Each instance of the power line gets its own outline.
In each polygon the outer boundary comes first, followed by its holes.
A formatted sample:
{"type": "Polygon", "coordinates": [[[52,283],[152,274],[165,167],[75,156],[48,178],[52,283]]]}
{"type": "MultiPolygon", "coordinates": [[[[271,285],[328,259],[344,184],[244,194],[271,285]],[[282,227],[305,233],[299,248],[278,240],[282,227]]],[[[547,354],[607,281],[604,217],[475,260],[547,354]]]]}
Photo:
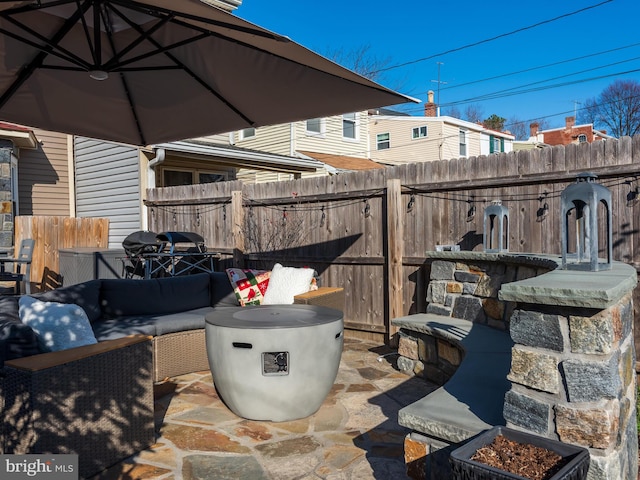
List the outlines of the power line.
{"type": "Polygon", "coordinates": [[[503,78],[555,66],[571,62],[592,58],[598,56],[603,55],[633,47],[640,46],[639,42],[634,44],[628,45],[612,49],[569,59],[559,61],[544,65],[529,68],[517,71],[471,81],[459,84],[452,85],[442,88],[442,90],[450,90],[452,89],[484,82],[503,78]]]}
{"type": "Polygon", "coordinates": [[[615,0],[606,0],[594,5],[593,5],[565,14],[546,20],[502,34],[482,40],[469,44],[425,57],[380,69],[369,73],[372,74],[377,74],[382,72],[407,66],[433,59],[439,57],[490,42],[509,36],[550,23],[581,13],[588,10],[593,9],[611,2],[615,0]]]}
{"type": "Polygon", "coordinates": [[[550,85],[525,90],[498,92],[495,93],[449,103],[443,106],[452,106],[482,100],[490,100],[539,91],[584,83],[591,81],[600,80],[606,78],[640,72],[640,68],[631,70],[594,77],[567,82],[550,85]]]}

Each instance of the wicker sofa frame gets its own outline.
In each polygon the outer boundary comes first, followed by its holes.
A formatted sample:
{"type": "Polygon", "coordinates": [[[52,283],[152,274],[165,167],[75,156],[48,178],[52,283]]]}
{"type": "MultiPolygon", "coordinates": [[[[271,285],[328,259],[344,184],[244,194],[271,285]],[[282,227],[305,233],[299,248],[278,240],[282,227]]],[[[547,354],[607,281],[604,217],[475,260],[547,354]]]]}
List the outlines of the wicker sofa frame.
{"type": "MultiPolygon", "coordinates": [[[[5,361],[4,366],[0,371],[0,410],[3,419],[0,429],[0,444],[3,453],[21,454],[66,453],[79,455],[79,478],[88,478],[155,443],[153,389],[154,383],[186,373],[209,370],[204,328],[154,336],[133,335],[57,352],[44,353],[5,361]]],[[[295,303],[321,305],[343,310],[344,301],[343,289],[324,287],[295,298],[295,303]]]]}

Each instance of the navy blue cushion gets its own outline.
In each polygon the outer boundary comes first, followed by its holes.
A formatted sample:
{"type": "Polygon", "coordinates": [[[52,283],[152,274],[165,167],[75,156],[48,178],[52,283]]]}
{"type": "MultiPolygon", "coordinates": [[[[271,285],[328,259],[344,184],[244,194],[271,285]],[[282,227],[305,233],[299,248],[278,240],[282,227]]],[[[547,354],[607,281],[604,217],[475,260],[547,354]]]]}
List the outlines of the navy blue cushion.
{"type": "Polygon", "coordinates": [[[91,323],[99,319],[102,315],[100,307],[100,296],[101,280],[92,280],[82,283],[60,288],[42,293],[29,295],[43,301],[54,302],[79,305],[85,312],[91,323]]]}
{"type": "Polygon", "coordinates": [[[155,335],[156,328],[152,316],[139,315],[141,316],[122,317],[104,320],[102,320],[91,325],[95,336],[99,342],[123,337],[134,334],[141,334],[151,336],[155,335]]]}
{"type": "Polygon", "coordinates": [[[212,272],[210,274],[211,306],[218,307],[225,307],[229,306],[234,307],[240,306],[232,285],[226,273],[227,272],[212,272]]]}
{"type": "Polygon", "coordinates": [[[92,324],[95,336],[100,341],[108,340],[138,333],[152,336],[156,336],[183,331],[187,331],[199,329],[204,329],[206,323],[205,318],[207,314],[214,310],[212,307],[203,307],[198,309],[169,314],[147,315],[138,315],[128,316],[105,320],[92,324]]]}
{"type": "Polygon", "coordinates": [[[121,316],[146,315],[173,313],[210,306],[209,273],[144,280],[130,279],[102,279],[100,302],[104,318],[115,318],[121,316]]]}
{"type": "Polygon", "coordinates": [[[18,305],[18,297],[2,297],[0,300],[0,364],[7,360],[29,356],[41,353],[36,333],[27,325],[21,322],[17,311],[18,305]]]}

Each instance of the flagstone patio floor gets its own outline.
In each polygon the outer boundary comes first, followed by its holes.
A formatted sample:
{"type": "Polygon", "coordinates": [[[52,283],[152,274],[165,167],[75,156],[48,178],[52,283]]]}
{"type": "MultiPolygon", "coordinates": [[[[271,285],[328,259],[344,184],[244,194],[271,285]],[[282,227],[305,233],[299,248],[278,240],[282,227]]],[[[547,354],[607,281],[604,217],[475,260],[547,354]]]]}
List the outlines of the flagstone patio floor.
{"type": "Polygon", "coordinates": [[[403,443],[408,430],[397,424],[398,409],[433,391],[437,385],[401,374],[395,367],[396,355],[380,356],[394,352],[389,347],[347,338],[337,378],[330,394],[316,413],[307,418],[286,422],[249,421],[235,415],[225,406],[216,393],[210,372],[200,372],[177,377],[157,386],[155,407],[157,442],[150,448],[94,477],[99,480],[126,479],[305,480],[330,480],[407,479],[403,457],[403,443]]]}

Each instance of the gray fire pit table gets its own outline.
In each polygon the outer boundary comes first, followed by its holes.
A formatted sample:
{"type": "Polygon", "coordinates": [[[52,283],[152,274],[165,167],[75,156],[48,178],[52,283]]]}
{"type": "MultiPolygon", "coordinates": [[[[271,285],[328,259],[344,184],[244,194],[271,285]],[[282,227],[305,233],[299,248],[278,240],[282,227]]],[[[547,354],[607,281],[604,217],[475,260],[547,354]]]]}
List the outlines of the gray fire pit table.
{"type": "Polygon", "coordinates": [[[209,363],[216,389],[224,402],[236,415],[253,420],[288,421],[306,417],[317,411],[331,389],[337,374],[343,346],[343,312],[322,306],[296,305],[253,306],[219,309],[206,316],[206,340],[209,363]]]}

